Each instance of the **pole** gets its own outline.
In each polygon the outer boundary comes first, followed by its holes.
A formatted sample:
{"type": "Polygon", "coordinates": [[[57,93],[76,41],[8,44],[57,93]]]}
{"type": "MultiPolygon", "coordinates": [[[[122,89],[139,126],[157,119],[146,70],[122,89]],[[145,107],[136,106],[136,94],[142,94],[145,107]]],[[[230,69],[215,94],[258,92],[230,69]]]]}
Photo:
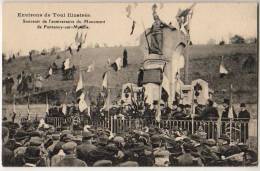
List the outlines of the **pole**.
{"type": "Polygon", "coordinates": [[[233,104],[232,99],[232,82],[230,85],[230,102],[229,107],[230,117],[229,115],[230,119],[230,125],[229,123],[230,127],[230,143],[232,139],[232,123],[233,113],[232,102],[233,104]]]}
{"type": "Polygon", "coordinates": [[[192,134],[194,134],[194,117],[195,113],[194,104],[194,87],[192,90],[192,113],[191,117],[192,121],[192,134]]]}
{"type": "Polygon", "coordinates": [[[158,102],[157,115],[159,124],[159,128],[160,128],[161,114],[161,106],[160,108],[161,100],[161,96],[162,86],[160,83],[159,90],[159,97],[158,102]]]}

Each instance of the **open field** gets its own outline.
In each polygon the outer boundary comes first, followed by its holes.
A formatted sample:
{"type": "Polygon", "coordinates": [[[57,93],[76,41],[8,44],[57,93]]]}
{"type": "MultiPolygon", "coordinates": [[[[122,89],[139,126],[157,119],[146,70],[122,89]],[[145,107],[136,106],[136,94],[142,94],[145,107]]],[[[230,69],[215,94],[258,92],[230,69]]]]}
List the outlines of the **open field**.
{"type": "MultiPolygon", "coordinates": [[[[255,104],[257,100],[257,65],[258,61],[257,54],[257,44],[243,44],[241,45],[226,45],[222,46],[216,45],[194,45],[189,48],[188,53],[190,57],[189,74],[189,81],[194,79],[201,78],[209,82],[209,87],[215,91],[215,98],[216,102],[221,103],[224,97],[229,97],[229,86],[232,82],[234,90],[234,102],[237,103],[242,102],[255,104]],[[227,76],[220,79],[219,72],[220,56],[224,56],[224,63],[229,72],[227,76]],[[252,63],[245,65],[245,64],[250,57],[252,63]]],[[[91,95],[95,95],[92,90],[97,90],[101,87],[103,74],[107,69],[106,65],[108,57],[112,62],[118,57],[122,56],[122,54],[124,47],[110,47],[106,48],[89,48],[83,49],[78,53],[74,52],[72,59],[73,65],[74,63],[79,70],[84,70],[93,62],[95,62],[95,71],[90,73],[83,72],[83,78],[85,87],[88,89],[91,95]]],[[[3,77],[5,77],[8,72],[15,75],[15,77],[23,70],[35,73],[39,73],[44,76],[47,75],[48,67],[55,61],[59,68],[65,59],[70,56],[69,52],[60,52],[54,55],[44,55],[33,56],[33,61],[30,63],[28,57],[24,57],[18,58],[11,63],[5,63],[3,66],[3,77]],[[56,59],[58,55],[60,58],[56,59]]],[[[110,71],[109,84],[112,89],[112,99],[118,99],[120,96],[121,84],[129,82],[137,83],[137,72],[143,61],[143,55],[141,49],[138,47],[126,47],[128,51],[128,56],[129,66],[118,72],[110,71]]],[[[78,73],[76,73],[76,79],[73,81],[62,81],[61,72],[44,82],[44,91],[66,89],[64,90],[73,92],[77,82],[78,73]]],[[[10,99],[4,97],[4,102],[10,102],[10,99]]],[[[61,96],[64,92],[60,92],[61,96]]]]}

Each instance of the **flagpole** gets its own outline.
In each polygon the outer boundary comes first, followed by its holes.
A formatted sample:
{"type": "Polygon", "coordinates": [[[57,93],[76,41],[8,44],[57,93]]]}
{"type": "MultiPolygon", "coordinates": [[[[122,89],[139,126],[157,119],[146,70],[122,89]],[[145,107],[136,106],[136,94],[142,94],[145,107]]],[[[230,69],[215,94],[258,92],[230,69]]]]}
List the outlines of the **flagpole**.
{"type": "Polygon", "coordinates": [[[16,108],[15,103],[15,95],[14,93],[13,102],[13,116],[14,114],[13,118],[13,122],[14,122],[16,114],[16,110],[15,106],[16,108]]]}
{"type": "Polygon", "coordinates": [[[109,78],[108,80],[109,76],[110,70],[108,70],[107,73],[107,82],[108,96],[108,105],[107,103],[108,107],[108,118],[110,118],[110,111],[109,113],[110,109],[109,111],[110,99],[110,94],[109,83],[108,85],[109,81],[108,82],[109,78]]]}
{"type": "Polygon", "coordinates": [[[230,111],[232,115],[232,118],[230,115],[230,125],[229,123],[230,127],[230,143],[232,140],[232,121],[233,115],[232,100],[232,82],[230,85],[230,99],[229,110],[232,110],[230,111]]]}
{"type": "Polygon", "coordinates": [[[160,83],[159,88],[159,97],[158,104],[157,115],[159,124],[159,128],[160,128],[161,114],[159,117],[159,115],[161,112],[161,105],[160,107],[161,101],[161,95],[162,87],[160,83]]]}
{"type": "Polygon", "coordinates": [[[27,109],[28,107],[28,113],[27,120],[30,120],[30,110],[29,105],[30,101],[29,96],[30,98],[30,94],[28,94],[28,102],[27,102],[28,104],[27,109]]]}

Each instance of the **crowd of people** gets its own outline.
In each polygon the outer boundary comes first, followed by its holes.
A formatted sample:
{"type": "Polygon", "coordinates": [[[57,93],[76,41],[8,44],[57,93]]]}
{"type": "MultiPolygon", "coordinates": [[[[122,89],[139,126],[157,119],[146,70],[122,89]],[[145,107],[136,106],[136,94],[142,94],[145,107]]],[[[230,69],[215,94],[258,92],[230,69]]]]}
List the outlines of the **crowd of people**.
{"type": "Polygon", "coordinates": [[[257,165],[257,153],[252,150],[245,144],[236,144],[232,143],[227,135],[223,135],[216,140],[212,139],[207,139],[199,134],[190,135],[176,127],[172,130],[150,126],[142,129],[134,129],[128,132],[120,134],[114,134],[109,130],[102,128],[86,125],[82,131],[73,131],[64,125],[59,132],[53,127],[45,123],[25,121],[20,124],[9,121],[3,121],[2,134],[2,159],[3,166],[13,166],[40,167],[51,166],[55,167],[62,166],[75,166],[79,167],[94,166],[127,166],[131,167],[138,166],[247,166],[257,165]]]}

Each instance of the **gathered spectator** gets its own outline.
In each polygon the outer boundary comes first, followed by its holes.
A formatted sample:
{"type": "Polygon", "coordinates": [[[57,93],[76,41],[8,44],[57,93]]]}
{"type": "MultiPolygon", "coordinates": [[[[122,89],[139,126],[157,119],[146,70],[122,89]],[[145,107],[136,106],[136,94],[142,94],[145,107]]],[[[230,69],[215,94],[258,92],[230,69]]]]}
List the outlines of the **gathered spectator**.
{"type": "Polygon", "coordinates": [[[3,84],[6,88],[6,95],[11,95],[12,93],[12,88],[14,84],[14,82],[13,78],[12,78],[10,73],[8,73],[6,78],[3,80],[3,84]]]}

